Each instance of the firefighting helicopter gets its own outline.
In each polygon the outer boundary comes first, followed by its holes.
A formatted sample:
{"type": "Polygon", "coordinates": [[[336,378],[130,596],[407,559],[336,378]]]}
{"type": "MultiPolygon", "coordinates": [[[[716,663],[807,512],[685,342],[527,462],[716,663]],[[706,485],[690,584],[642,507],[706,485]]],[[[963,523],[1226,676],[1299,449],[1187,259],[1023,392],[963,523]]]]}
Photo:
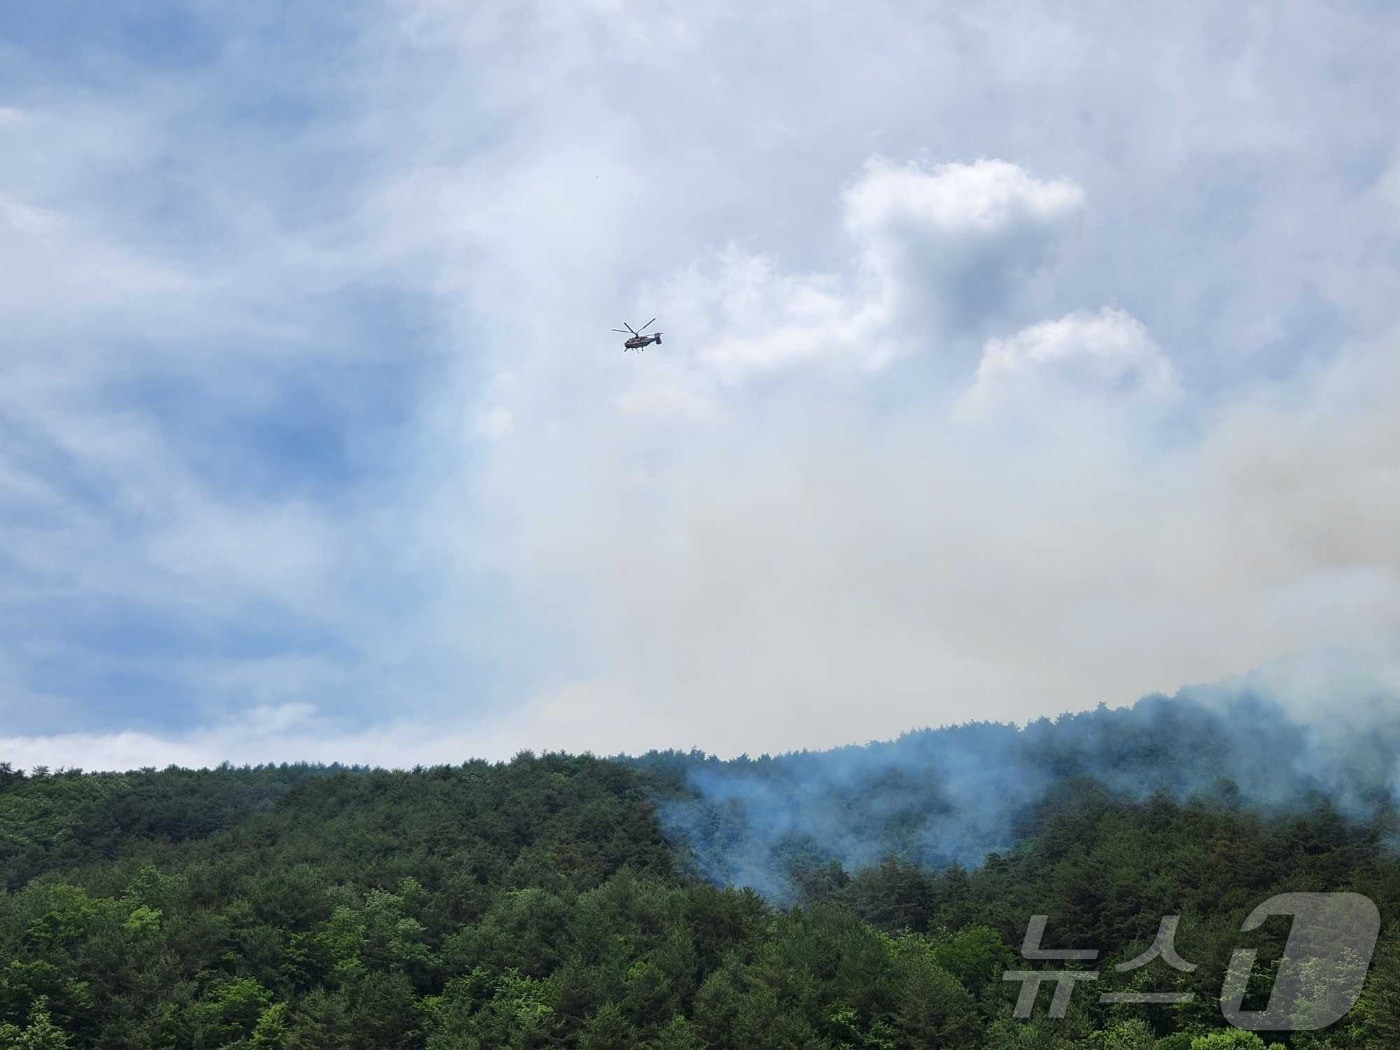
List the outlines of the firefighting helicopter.
{"type": "Polygon", "coordinates": [[[623,334],[630,333],[630,337],[624,341],[624,348],[628,350],[643,350],[652,343],[661,345],[662,332],[656,332],[645,336],[641,333],[657,319],[654,317],[638,329],[634,329],[624,321],[626,330],[616,329],[611,330],[623,334]]]}

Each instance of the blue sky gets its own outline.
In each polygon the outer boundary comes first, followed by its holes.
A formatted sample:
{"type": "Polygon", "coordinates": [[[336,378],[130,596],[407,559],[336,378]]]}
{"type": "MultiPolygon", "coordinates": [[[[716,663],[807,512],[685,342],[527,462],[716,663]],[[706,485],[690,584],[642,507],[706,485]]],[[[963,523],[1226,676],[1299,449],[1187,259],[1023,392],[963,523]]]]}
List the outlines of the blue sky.
{"type": "Polygon", "coordinates": [[[307,758],[409,763],[554,747],[602,751],[696,745],[726,753],[822,746],[971,718],[1021,719],[1213,680],[1319,647],[1388,654],[1400,622],[1400,438],[1396,306],[1400,299],[1400,16],[1384,3],[1181,4],[1146,13],[1107,3],[839,4],[628,1],[46,4],[20,2],[0,20],[0,747],[22,764],[95,766],[307,758]],[[608,329],[658,315],[665,343],[624,355],[608,329]]]}

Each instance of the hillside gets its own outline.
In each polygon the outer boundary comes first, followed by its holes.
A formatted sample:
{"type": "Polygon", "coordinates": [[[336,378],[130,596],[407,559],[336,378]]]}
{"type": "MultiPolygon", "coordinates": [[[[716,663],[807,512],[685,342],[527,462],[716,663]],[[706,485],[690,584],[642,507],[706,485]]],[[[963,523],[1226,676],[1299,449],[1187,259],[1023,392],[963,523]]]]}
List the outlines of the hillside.
{"type": "MultiPolygon", "coordinates": [[[[863,748],[724,763],[701,755],[655,754],[631,761],[548,755],[401,772],[298,766],[105,774],[0,771],[0,945],[0,1047],[425,1047],[1004,1047],[1191,1050],[1264,1044],[1224,1026],[1218,996],[1232,949],[1257,947],[1260,1003],[1290,930],[1282,918],[1241,935],[1245,915],[1278,892],[1353,890],[1373,899],[1386,923],[1364,996],[1343,1020],[1322,1032],[1268,1037],[1296,1048],[1394,1047],[1400,1039],[1400,949],[1389,926],[1400,907],[1400,865],[1388,847],[1393,812],[1366,764],[1347,792],[1311,759],[1306,773],[1284,758],[1253,768],[1219,722],[1241,713],[1186,700],[1078,716],[1026,729],[972,725],[863,748]],[[1019,986],[1001,973],[1035,966],[1017,958],[1030,915],[1051,916],[1047,946],[1103,950],[1102,986],[1194,993],[1183,1006],[1109,1006],[1080,991],[1062,1020],[1045,1017],[1046,991],[1032,1021],[1012,1017],[1019,986]],[[1175,946],[1192,972],[1156,967],[1121,978],[1108,967],[1147,949],[1165,915],[1181,916],[1175,946]]],[[[1277,745],[1289,723],[1255,704],[1263,739],[1277,745]]]]}

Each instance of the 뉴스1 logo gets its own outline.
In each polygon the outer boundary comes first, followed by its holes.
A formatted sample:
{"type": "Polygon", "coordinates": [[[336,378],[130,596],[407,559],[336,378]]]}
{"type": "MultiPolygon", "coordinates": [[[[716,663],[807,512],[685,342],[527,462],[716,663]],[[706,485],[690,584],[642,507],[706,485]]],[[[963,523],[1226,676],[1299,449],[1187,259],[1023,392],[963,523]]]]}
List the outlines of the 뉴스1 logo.
{"type": "MultiPolygon", "coordinates": [[[[1336,1022],[1353,1007],[1361,991],[1379,933],[1380,917],[1374,902],[1359,893],[1287,893],[1274,896],[1255,909],[1242,924],[1241,933],[1257,929],[1272,915],[1289,915],[1294,918],[1266,1006],[1258,1011],[1242,1009],[1257,953],[1254,949],[1236,949],[1231,956],[1220,996],[1222,1014],[1232,1026],[1253,1031],[1313,1031],[1336,1022]]],[[[1031,1017],[1042,985],[1047,982],[1055,984],[1047,1016],[1063,1018],[1078,984],[1099,980],[1098,970],[1006,970],[1003,980],[1022,982],[1013,1015],[1020,1020],[1031,1017]]],[[[1193,972],[1197,966],[1180,957],[1174,943],[1180,916],[1164,916],[1153,944],[1138,957],[1113,967],[1116,973],[1129,973],[1159,961],[1178,972],[1193,972]]],[[[1049,916],[1035,915],[1030,920],[1020,954],[1026,961],[1091,962],[1099,957],[1098,949],[1058,950],[1041,947],[1049,916]]],[[[1179,1004],[1193,1000],[1193,991],[1107,991],[1098,996],[1102,1004],[1179,1004]]]]}

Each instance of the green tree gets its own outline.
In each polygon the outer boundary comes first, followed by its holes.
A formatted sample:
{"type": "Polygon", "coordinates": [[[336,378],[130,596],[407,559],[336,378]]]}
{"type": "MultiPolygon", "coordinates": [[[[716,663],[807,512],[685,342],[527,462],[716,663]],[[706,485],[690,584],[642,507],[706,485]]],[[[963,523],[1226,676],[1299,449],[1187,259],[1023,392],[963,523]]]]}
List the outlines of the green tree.
{"type": "Polygon", "coordinates": [[[1193,1037],[1190,1044],[1190,1050],[1287,1050],[1280,1044],[1266,1044],[1264,1040],[1255,1033],[1236,1029],[1225,1030],[1193,1037]]]}
{"type": "Polygon", "coordinates": [[[42,999],[34,1004],[29,1014],[27,1025],[22,1029],[10,1024],[0,1025],[0,1050],[67,1050],[70,1044],[66,1035],[54,1025],[42,999]]]}

